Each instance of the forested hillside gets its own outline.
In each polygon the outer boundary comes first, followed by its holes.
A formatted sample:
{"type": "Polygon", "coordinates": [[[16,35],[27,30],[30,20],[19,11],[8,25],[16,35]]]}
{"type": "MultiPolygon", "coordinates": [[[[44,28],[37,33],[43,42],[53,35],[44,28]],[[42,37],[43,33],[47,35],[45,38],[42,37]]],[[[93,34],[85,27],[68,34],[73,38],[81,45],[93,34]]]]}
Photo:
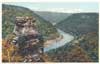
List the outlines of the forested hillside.
{"type": "Polygon", "coordinates": [[[88,34],[82,35],[82,36],[75,39],[63,46],[59,48],[52,50],[48,52],[47,52],[50,57],[51,57],[52,61],[57,62],[98,62],[99,56],[99,52],[98,51],[99,47],[98,44],[99,46],[98,39],[98,34],[96,33],[90,33],[88,34]]]}
{"type": "Polygon", "coordinates": [[[39,31],[44,37],[49,38],[54,38],[58,37],[58,35],[57,31],[53,25],[52,27],[52,24],[48,22],[36,14],[32,11],[26,8],[15,6],[11,5],[7,5],[3,4],[2,7],[2,12],[3,10],[2,15],[2,37],[5,38],[8,34],[12,33],[14,27],[15,17],[18,16],[32,16],[36,18],[37,22],[37,27],[39,31]]]}
{"type": "Polygon", "coordinates": [[[67,18],[73,13],[65,13],[55,12],[43,11],[34,11],[35,13],[39,15],[43,18],[49,22],[53,24],[55,24],[65,19],[66,18],[67,18]]]}
{"type": "Polygon", "coordinates": [[[67,33],[69,33],[73,35],[79,35],[77,36],[91,32],[98,32],[98,14],[96,13],[76,13],[74,14],[73,14],[67,18],[57,24],[56,25],[57,28],[59,28],[67,33]]]}

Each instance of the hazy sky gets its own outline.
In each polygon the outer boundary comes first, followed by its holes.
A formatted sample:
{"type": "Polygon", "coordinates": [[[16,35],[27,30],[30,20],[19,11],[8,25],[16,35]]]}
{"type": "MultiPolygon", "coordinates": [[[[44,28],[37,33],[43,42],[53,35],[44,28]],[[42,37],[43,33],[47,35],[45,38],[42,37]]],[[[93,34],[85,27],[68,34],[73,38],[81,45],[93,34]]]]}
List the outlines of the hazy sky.
{"type": "Polygon", "coordinates": [[[33,10],[38,11],[47,11],[60,12],[98,12],[99,8],[99,4],[97,3],[81,3],[83,2],[79,3],[29,3],[23,2],[20,2],[16,3],[5,3],[8,4],[20,6],[26,7],[33,10]]]}

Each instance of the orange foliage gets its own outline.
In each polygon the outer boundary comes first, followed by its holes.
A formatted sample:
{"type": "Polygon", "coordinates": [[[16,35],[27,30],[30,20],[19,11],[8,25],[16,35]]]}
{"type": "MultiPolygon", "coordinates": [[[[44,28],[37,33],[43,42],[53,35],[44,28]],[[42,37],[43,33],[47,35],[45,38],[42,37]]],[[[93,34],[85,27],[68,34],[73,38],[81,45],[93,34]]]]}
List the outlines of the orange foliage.
{"type": "Polygon", "coordinates": [[[24,60],[23,59],[20,55],[16,55],[14,56],[12,55],[14,51],[17,51],[18,50],[14,45],[10,43],[5,40],[2,40],[2,61],[5,62],[16,62],[24,60]]]}

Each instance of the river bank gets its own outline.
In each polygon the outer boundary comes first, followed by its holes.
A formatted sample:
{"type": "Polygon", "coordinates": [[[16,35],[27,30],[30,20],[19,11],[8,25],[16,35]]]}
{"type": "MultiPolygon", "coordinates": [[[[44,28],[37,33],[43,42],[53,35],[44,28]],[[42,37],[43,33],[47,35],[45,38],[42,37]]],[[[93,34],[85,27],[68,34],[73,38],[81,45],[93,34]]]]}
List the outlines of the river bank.
{"type": "Polygon", "coordinates": [[[58,48],[64,45],[74,39],[74,36],[70,35],[71,34],[66,33],[59,29],[57,29],[61,36],[58,38],[54,40],[51,40],[47,41],[47,46],[44,47],[44,52],[49,51],[49,50],[58,48]]]}

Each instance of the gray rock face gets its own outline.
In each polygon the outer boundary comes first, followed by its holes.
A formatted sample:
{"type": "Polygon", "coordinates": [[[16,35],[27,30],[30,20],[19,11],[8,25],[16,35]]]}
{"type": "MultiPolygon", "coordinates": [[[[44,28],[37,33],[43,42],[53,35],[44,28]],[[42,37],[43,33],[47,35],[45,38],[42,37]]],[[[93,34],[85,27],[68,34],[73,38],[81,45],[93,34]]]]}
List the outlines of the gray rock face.
{"type": "Polygon", "coordinates": [[[27,17],[18,17],[16,22],[15,27],[16,27],[18,28],[14,28],[14,32],[16,36],[15,39],[14,37],[12,43],[16,45],[19,49],[17,52],[25,58],[24,62],[29,62],[36,61],[36,62],[41,60],[40,56],[43,54],[43,40],[42,36],[38,33],[38,30],[37,32],[35,27],[34,23],[35,25],[35,20],[31,19],[33,18],[27,17]]]}

